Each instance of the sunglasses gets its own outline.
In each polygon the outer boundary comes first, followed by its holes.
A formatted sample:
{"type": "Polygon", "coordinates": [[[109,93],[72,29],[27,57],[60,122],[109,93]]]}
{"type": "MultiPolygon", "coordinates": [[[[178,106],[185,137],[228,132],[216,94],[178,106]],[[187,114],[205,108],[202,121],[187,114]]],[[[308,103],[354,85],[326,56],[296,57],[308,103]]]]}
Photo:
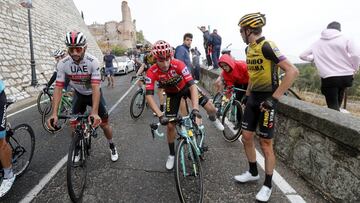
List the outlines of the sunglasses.
{"type": "Polygon", "coordinates": [[[70,53],[74,53],[76,50],[77,53],[81,53],[84,49],[84,47],[82,46],[80,47],[69,47],[68,50],[70,53]]]}

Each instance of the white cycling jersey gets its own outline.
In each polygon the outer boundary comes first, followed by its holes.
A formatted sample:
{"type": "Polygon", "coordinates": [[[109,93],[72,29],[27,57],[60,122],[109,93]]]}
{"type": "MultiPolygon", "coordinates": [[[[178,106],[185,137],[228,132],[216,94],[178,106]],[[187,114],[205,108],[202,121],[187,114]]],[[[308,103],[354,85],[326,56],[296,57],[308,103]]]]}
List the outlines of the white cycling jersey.
{"type": "Polygon", "coordinates": [[[101,80],[101,76],[99,64],[98,60],[93,56],[87,53],[86,52],[82,61],[77,65],[70,56],[66,57],[59,62],[57,66],[57,73],[56,86],[63,88],[65,84],[65,74],[70,80],[70,85],[78,92],[83,95],[92,95],[92,89],[91,84],[100,84],[101,80]]]}

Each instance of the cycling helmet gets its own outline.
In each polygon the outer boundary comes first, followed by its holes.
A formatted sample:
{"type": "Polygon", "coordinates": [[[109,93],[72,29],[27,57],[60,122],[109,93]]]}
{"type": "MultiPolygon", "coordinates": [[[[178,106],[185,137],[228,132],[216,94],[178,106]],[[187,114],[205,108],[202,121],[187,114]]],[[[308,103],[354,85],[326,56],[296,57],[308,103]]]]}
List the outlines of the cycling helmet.
{"type": "Polygon", "coordinates": [[[238,24],[241,28],[242,27],[259,28],[264,26],[266,25],[266,21],[265,14],[262,14],[259,12],[256,13],[252,13],[244,15],[240,20],[238,24]]]}
{"type": "Polygon", "coordinates": [[[66,55],[65,54],[64,50],[59,49],[55,50],[52,54],[52,56],[56,58],[59,57],[66,55]]]}
{"type": "Polygon", "coordinates": [[[85,46],[87,42],[86,43],[86,38],[84,34],[81,32],[71,31],[73,32],[70,32],[66,33],[66,36],[65,43],[67,47],[74,47],[85,46]]]}
{"type": "Polygon", "coordinates": [[[165,41],[161,40],[158,41],[154,43],[156,44],[153,45],[152,52],[153,56],[157,59],[165,59],[170,57],[173,56],[173,49],[170,45],[170,44],[165,41]]]}

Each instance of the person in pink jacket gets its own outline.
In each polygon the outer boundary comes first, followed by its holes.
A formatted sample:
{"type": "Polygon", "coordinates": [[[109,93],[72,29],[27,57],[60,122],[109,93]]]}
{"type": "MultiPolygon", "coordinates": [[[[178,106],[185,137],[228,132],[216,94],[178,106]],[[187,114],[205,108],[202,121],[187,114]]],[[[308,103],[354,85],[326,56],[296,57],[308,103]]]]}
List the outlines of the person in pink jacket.
{"type": "Polygon", "coordinates": [[[310,48],[302,53],[299,57],[303,60],[315,63],[320,77],[321,77],[321,92],[325,97],[328,108],[330,108],[339,111],[344,96],[345,88],[347,87],[351,87],[355,73],[358,71],[360,63],[360,53],[359,49],[355,44],[355,43],[341,34],[341,24],[335,21],[330,23],[324,31],[322,31],[320,39],[313,43],[310,48]]]}

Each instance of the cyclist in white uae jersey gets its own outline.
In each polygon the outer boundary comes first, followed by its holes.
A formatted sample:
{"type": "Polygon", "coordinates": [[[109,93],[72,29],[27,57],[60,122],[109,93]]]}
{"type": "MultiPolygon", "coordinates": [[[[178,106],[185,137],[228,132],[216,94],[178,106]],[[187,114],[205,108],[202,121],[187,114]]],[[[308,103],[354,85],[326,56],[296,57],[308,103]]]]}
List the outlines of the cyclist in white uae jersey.
{"type": "MultiPolygon", "coordinates": [[[[105,106],[105,101],[102,95],[100,87],[101,76],[99,64],[98,60],[93,56],[87,53],[86,52],[87,45],[85,36],[80,32],[67,32],[65,42],[68,48],[69,56],[66,57],[59,62],[57,68],[57,76],[54,94],[54,100],[53,104],[54,108],[52,115],[47,122],[50,129],[53,129],[52,121],[56,125],[58,118],[57,114],[62,92],[65,82],[65,74],[70,80],[70,85],[74,88],[75,92],[73,99],[72,114],[83,114],[86,110],[86,106],[92,106],[92,110],[89,119],[89,121],[91,116],[94,120],[93,124],[95,127],[99,125],[103,130],[106,137],[109,143],[112,161],[116,161],[118,158],[118,154],[115,146],[112,140],[112,130],[108,121],[108,113],[105,106]]],[[[76,151],[74,156],[77,156],[76,151]]],[[[74,126],[77,123],[73,123],[74,126]]]]}

